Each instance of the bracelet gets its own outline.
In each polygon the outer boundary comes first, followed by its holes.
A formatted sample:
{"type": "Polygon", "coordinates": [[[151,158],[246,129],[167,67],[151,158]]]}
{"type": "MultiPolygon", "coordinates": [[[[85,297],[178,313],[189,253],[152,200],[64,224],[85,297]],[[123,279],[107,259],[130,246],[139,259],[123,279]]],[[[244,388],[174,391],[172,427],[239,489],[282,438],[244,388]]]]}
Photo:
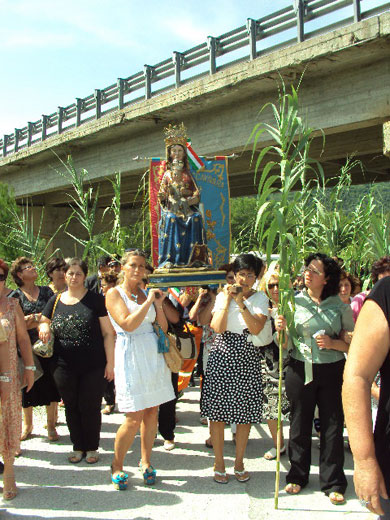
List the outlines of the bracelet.
{"type": "Polygon", "coordinates": [[[0,382],[4,382],[9,383],[11,382],[11,378],[8,376],[4,374],[0,374],[0,382]]]}
{"type": "Polygon", "coordinates": [[[24,366],[24,369],[27,370],[34,371],[32,372],[36,371],[36,366],[34,365],[30,365],[32,366],[24,366]]]}
{"type": "Polygon", "coordinates": [[[34,313],[33,317],[34,315],[34,320],[38,322],[40,321],[40,319],[38,315],[38,313],[34,313]]]}
{"type": "Polygon", "coordinates": [[[243,314],[247,308],[246,307],[245,305],[243,308],[239,307],[239,310],[241,314],[243,314]]]}

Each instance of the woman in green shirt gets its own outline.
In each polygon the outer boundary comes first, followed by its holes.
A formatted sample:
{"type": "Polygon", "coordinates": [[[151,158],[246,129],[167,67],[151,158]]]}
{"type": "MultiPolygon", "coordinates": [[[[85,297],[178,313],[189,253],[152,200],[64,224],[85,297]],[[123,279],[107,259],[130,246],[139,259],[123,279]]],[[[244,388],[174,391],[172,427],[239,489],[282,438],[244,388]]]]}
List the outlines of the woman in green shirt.
{"type": "Polygon", "coordinates": [[[320,480],[321,488],[334,504],[344,503],[344,495],[347,485],[343,468],[344,460],[343,427],[344,422],[341,395],[342,379],[345,360],[344,354],[348,349],[347,343],[342,339],[345,331],[353,331],[354,323],[350,306],[342,303],[338,295],[341,269],[334,260],[321,253],[309,255],[305,262],[305,289],[295,297],[294,333],[290,334],[293,346],[291,358],[286,375],[286,392],[291,404],[290,425],[289,456],[291,467],[286,477],[287,484],[286,491],[291,494],[295,494],[308,484],[311,460],[311,439],[313,418],[316,405],[319,409],[321,430],[320,461],[320,480]]]}

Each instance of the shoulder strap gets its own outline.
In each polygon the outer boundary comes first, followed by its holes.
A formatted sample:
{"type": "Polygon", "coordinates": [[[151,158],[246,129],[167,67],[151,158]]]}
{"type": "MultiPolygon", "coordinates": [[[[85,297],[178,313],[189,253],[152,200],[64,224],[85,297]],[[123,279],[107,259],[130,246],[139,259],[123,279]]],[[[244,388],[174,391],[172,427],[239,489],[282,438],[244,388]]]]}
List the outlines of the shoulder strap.
{"type": "Polygon", "coordinates": [[[56,297],[56,298],[52,311],[51,316],[51,320],[53,319],[57,304],[60,298],[62,293],[59,292],[56,297]]]}

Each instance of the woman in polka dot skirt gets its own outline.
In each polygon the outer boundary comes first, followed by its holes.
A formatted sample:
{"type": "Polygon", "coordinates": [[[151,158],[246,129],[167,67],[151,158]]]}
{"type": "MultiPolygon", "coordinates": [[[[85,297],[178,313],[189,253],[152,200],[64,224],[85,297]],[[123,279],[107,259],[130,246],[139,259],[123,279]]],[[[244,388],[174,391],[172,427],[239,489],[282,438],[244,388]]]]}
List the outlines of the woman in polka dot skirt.
{"type": "Polygon", "coordinates": [[[211,326],[218,334],[211,349],[205,376],[202,404],[202,415],[210,419],[211,437],[215,455],[214,480],[219,483],[228,483],[223,454],[224,444],[224,429],[226,423],[237,423],[234,475],[239,482],[249,481],[250,475],[245,469],[243,460],[251,425],[262,421],[262,385],[260,352],[248,339],[248,334],[257,335],[264,328],[268,314],[268,299],[264,293],[254,291],[252,287],[264,264],[260,259],[251,254],[241,254],[233,261],[233,270],[235,277],[235,284],[226,286],[217,296],[213,312],[211,326]]]}

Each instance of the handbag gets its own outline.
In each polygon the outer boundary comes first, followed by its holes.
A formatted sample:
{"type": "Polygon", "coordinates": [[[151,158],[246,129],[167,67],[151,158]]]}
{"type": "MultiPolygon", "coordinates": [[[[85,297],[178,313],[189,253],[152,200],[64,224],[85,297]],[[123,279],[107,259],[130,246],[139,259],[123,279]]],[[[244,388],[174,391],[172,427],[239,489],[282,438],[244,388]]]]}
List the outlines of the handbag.
{"type": "Polygon", "coordinates": [[[158,337],[158,344],[159,352],[163,354],[166,364],[172,373],[178,373],[180,370],[184,361],[182,356],[176,345],[176,338],[171,334],[165,334],[157,322],[154,322],[153,325],[155,332],[158,337]]]}
{"type": "MultiPolygon", "coordinates": [[[[33,372],[34,374],[34,383],[43,375],[43,371],[41,365],[37,356],[33,354],[33,362],[36,368],[37,369],[33,372]]],[[[22,389],[26,387],[26,385],[23,385],[24,365],[23,361],[18,352],[18,372],[20,384],[20,388],[22,389]]]]}
{"type": "MultiPolygon", "coordinates": [[[[48,342],[44,343],[41,339],[36,340],[32,347],[33,351],[36,355],[44,358],[48,358],[52,357],[53,353],[54,341],[54,337],[53,332],[48,342]]],[[[54,315],[57,304],[61,296],[61,293],[58,293],[55,301],[51,315],[51,321],[54,315]]]]}
{"type": "Polygon", "coordinates": [[[183,359],[186,360],[193,359],[191,360],[197,359],[198,355],[197,348],[196,349],[195,339],[188,326],[187,323],[184,323],[182,328],[178,328],[177,326],[171,326],[172,333],[169,333],[169,335],[173,336],[175,340],[177,349],[178,349],[183,359]]]}

